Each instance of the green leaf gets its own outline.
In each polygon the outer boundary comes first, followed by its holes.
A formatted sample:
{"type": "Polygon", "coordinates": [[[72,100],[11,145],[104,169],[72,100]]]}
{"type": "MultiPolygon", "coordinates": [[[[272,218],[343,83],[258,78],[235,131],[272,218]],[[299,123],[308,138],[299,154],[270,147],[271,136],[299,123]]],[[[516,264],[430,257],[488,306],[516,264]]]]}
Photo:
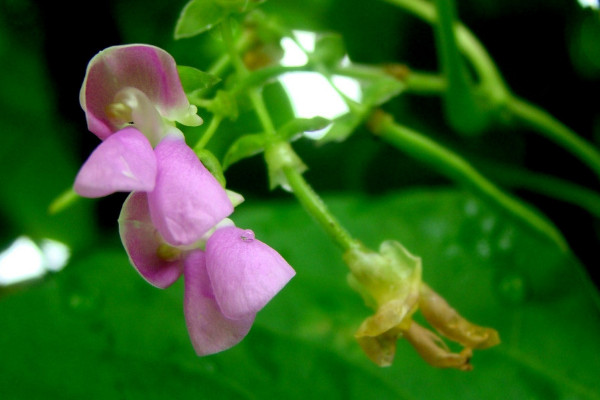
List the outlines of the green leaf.
{"type": "Polygon", "coordinates": [[[363,116],[358,113],[347,113],[334,119],[331,127],[323,137],[318,140],[319,144],[335,141],[336,142],[341,142],[347,139],[363,121],[363,116]]]}
{"type": "Polygon", "coordinates": [[[178,39],[191,37],[209,30],[219,23],[227,15],[227,11],[212,0],[190,0],[184,7],[176,24],[174,38],[178,39]]]}
{"type": "Polygon", "coordinates": [[[362,92],[363,96],[362,103],[371,107],[376,107],[388,101],[394,97],[402,93],[406,87],[405,83],[397,79],[390,77],[382,77],[378,79],[373,79],[369,85],[363,85],[362,92]]]}
{"type": "Polygon", "coordinates": [[[219,83],[222,80],[218,77],[193,67],[178,65],[177,69],[184,91],[188,94],[197,90],[202,90],[210,88],[219,83]]]}
{"type": "Polygon", "coordinates": [[[303,132],[310,132],[320,130],[325,128],[333,122],[323,117],[318,116],[311,118],[296,118],[292,120],[280,128],[277,133],[279,137],[283,140],[287,141],[291,139],[296,135],[303,132]]]}
{"type": "Polygon", "coordinates": [[[460,192],[419,190],[376,198],[351,195],[325,199],[332,210],[355,235],[373,248],[386,239],[398,239],[413,253],[423,257],[423,278],[469,320],[498,328],[503,342],[499,347],[474,353],[474,371],[468,373],[430,368],[405,341],[399,340],[395,363],[389,368],[377,368],[362,354],[352,335],[370,311],[345,283],[346,269],[336,248],[295,202],[244,203],[233,215],[237,226],[254,229],[257,238],[279,251],[297,271],[296,277],[260,312],[248,337],[232,349],[206,358],[196,358],[189,340],[182,311],[183,282],[161,291],[141,279],[119,246],[98,248],[96,253],[84,256],[37,287],[1,298],[2,334],[0,338],[0,385],[4,398],[62,398],[69,399],[142,398],[146,399],[208,397],[217,399],[312,398],[347,399],[442,399],[455,400],[554,399],[598,399],[597,356],[600,352],[600,311],[579,275],[581,265],[480,202],[460,192]]]}
{"type": "Polygon", "coordinates": [[[262,134],[247,134],[237,139],[229,148],[224,158],[223,167],[226,169],[233,164],[245,158],[258,154],[263,151],[268,142],[268,138],[266,134],[260,133],[262,134]]]}

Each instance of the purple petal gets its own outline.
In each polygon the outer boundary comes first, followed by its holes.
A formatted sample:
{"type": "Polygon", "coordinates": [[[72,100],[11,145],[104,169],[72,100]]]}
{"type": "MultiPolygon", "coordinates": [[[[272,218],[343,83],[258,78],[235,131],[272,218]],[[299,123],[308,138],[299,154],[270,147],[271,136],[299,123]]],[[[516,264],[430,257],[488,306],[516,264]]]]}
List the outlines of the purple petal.
{"type": "Polygon", "coordinates": [[[143,134],[134,128],[125,128],[114,134],[99,145],[84,164],[80,170],[75,180],[74,188],[77,193],[85,197],[101,197],[119,191],[129,192],[134,191],[149,191],[154,188],[157,170],[156,159],[152,148],[149,142],[143,134]]]}
{"type": "Polygon", "coordinates": [[[233,207],[225,191],[218,182],[202,164],[194,153],[185,143],[183,139],[169,137],[162,140],[155,149],[158,171],[155,189],[148,194],[149,204],[152,220],[160,233],[167,242],[175,246],[192,244],[199,239],[216,224],[233,212],[233,207]]]}
{"type": "Polygon", "coordinates": [[[106,107],[114,102],[114,98],[118,91],[126,87],[133,87],[143,92],[155,106],[162,116],[168,119],[199,126],[201,120],[195,113],[196,109],[189,104],[182,87],[177,71],[175,62],[171,55],[159,48],[152,46],[135,44],[107,48],[96,55],[89,63],[80,96],[81,105],[86,113],[88,128],[100,138],[105,139],[118,129],[109,119],[106,113],[106,107]]]}
{"type": "Polygon", "coordinates": [[[248,333],[254,320],[255,314],[248,315],[236,320],[226,318],[220,311],[213,294],[209,277],[206,270],[205,257],[203,251],[197,250],[187,255],[184,272],[185,284],[184,313],[189,334],[196,353],[200,356],[216,353],[227,349],[239,343],[248,333]]]}
{"type": "Polygon", "coordinates": [[[250,230],[245,230],[234,227],[226,227],[217,230],[209,239],[206,246],[207,268],[212,284],[216,299],[224,315],[230,318],[238,318],[256,313],[266,305],[276,293],[280,291],[296,273],[289,265],[274,249],[254,238],[254,233],[250,230]]]}
{"type": "Polygon", "coordinates": [[[183,269],[182,254],[178,254],[177,250],[167,247],[160,237],[150,218],[146,193],[134,192],[124,202],[119,219],[119,231],[121,239],[132,264],[144,279],[156,287],[165,288],[174,283],[182,273],[183,269]]]}

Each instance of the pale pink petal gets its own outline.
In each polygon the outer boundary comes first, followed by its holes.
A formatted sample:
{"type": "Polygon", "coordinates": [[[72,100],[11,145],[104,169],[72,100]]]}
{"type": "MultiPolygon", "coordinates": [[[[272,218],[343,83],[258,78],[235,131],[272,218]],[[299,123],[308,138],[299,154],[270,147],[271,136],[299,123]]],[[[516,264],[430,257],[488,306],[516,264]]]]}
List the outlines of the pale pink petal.
{"type": "Polygon", "coordinates": [[[204,252],[197,250],[188,255],[185,261],[184,277],[185,284],[184,312],[189,335],[196,353],[200,356],[216,353],[227,349],[239,343],[248,333],[254,320],[255,314],[248,315],[236,320],[226,318],[220,311],[213,294],[211,284],[206,269],[204,252]]]}
{"type": "Polygon", "coordinates": [[[166,288],[176,281],[183,272],[183,255],[173,248],[170,253],[151,221],[148,207],[147,196],[144,192],[134,192],[128,196],[123,205],[119,219],[119,231],[122,242],[127,252],[131,263],[137,270],[143,278],[153,285],[160,288],[166,288]],[[165,254],[173,256],[165,258],[165,254]]]}
{"type": "Polygon", "coordinates": [[[202,121],[195,113],[197,109],[189,104],[182,87],[177,71],[175,62],[171,55],[159,48],[147,45],[134,44],[107,48],[94,56],[88,65],[80,96],[81,107],[86,111],[88,128],[100,138],[105,139],[118,129],[108,117],[106,111],[107,106],[114,103],[114,98],[118,91],[127,87],[133,87],[143,92],[155,106],[161,115],[167,119],[191,125],[199,125],[202,121]]]}
{"type": "Polygon", "coordinates": [[[173,138],[169,136],[161,141],[155,149],[158,170],[156,184],[154,190],[148,194],[149,205],[153,223],[166,241],[171,244],[176,246],[192,244],[199,239],[215,225],[233,212],[233,207],[225,191],[207,169],[201,163],[194,152],[186,145],[184,140],[179,138],[173,138]]]}
{"type": "Polygon", "coordinates": [[[120,120],[124,124],[130,124],[143,133],[149,140],[153,147],[157,145],[168,133],[178,132],[183,139],[183,134],[175,127],[165,122],[155,107],[145,93],[136,88],[131,87],[127,87],[117,92],[114,99],[116,103],[126,106],[130,111],[126,117],[126,121],[120,120]]]}
{"type": "Polygon", "coordinates": [[[101,197],[119,191],[129,192],[134,191],[149,191],[154,188],[157,171],[156,159],[152,148],[149,142],[143,134],[134,128],[125,128],[111,136],[97,147],[81,168],[75,180],[74,188],[77,193],[85,197],[101,197]]]}
{"type": "Polygon", "coordinates": [[[255,314],[267,304],[275,294],[279,292],[296,273],[289,265],[274,249],[254,238],[254,233],[250,230],[245,230],[234,227],[226,227],[217,230],[209,239],[206,245],[207,270],[211,280],[216,299],[223,314],[229,318],[241,318],[245,315],[255,314]]]}

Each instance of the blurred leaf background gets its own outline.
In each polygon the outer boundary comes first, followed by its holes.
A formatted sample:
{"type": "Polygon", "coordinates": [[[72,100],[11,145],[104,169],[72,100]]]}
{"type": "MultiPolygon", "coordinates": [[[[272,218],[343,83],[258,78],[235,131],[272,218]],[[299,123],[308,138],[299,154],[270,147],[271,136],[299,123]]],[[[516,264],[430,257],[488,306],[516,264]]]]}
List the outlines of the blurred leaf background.
{"type": "MultiPolygon", "coordinates": [[[[161,292],[144,283],[130,266],[118,240],[116,220],[124,196],[116,195],[97,201],[82,200],[65,212],[50,217],[46,210],[51,201],[70,185],[80,165],[98,142],[88,131],[77,98],[88,60],[104,47],[125,43],[149,43],[168,49],[180,64],[206,69],[220,53],[219,40],[213,33],[175,42],[171,34],[183,1],[165,2],[136,0],[78,3],[66,11],[50,1],[0,0],[0,247],[5,248],[23,234],[37,241],[48,238],[68,244],[73,255],[65,270],[23,285],[0,287],[0,397],[4,399],[57,398],[181,398],[192,395],[211,398],[322,397],[336,398],[467,399],[600,399],[598,372],[600,321],[597,297],[586,290],[580,272],[586,268],[597,279],[599,222],[581,209],[522,189],[516,193],[545,213],[563,232],[575,255],[565,256],[488,205],[454,187],[443,178],[370,136],[362,127],[346,143],[315,146],[313,142],[299,141],[294,145],[310,168],[306,175],[352,232],[374,248],[383,239],[396,238],[424,259],[425,279],[471,320],[498,328],[504,341],[500,347],[475,354],[475,370],[468,374],[430,368],[401,340],[394,366],[385,370],[372,366],[353,341],[353,333],[369,311],[345,283],[346,271],[335,248],[285,192],[269,192],[261,157],[246,159],[227,170],[228,187],[242,193],[248,201],[235,213],[236,224],[254,229],[257,236],[277,249],[297,269],[297,277],[260,315],[247,340],[229,352],[201,359],[194,355],[185,330],[182,311],[182,284],[161,292]]],[[[597,11],[582,8],[576,1],[488,1],[458,0],[459,16],[482,40],[515,93],[539,104],[592,143],[600,142],[598,95],[600,87],[600,18],[597,11]]],[[[432,28],[384,2],[347,0],[270,1],[260,7],[293,29],[341,32],[352,60],[364,63],[404,62],[413,68],[437,70],[432,28]]],[[[440,98],[402,96],[388,105],[398,121],[416,127],[483,167],[492,162],[554,175],[598,191],[600,187],[590,172],[562,150],[527,131],[493,130],[475,139],[454,135],[444,120],[440,98]]],[[[233,123],[212,146],[216,153],[242,129],[252,133],[252,119],[245,128],[233,123]]],[[[277,88],[269,89],[281,124],[289,112],[277,88]]]]}

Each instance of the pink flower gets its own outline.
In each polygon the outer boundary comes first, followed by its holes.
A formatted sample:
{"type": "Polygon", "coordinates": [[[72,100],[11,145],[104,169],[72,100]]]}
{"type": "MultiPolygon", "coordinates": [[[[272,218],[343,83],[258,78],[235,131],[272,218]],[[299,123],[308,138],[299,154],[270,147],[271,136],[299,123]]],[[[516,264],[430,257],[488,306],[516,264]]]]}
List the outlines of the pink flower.
{"type": "Polygon", "coordinates": [[[136,191],[146,192],[152,220],[163,238],[172,245],[186,245],[196,241],[218,222],[233,212],[233,207],[225,191],[202,164],[191,149],[186,145],[183,133],[175,127],[175,122],[191,125],[198,125],[203,121],[196,114],[196,108],[189,103],[181,86],[174,59],[166,52],[156,47],[145,45],[128,45],[108,48],[97,55],[90,61],[79,99],[85,112],[89,129],[103,140],[84,164],[76,177],[74,188],[77,193],[85,197],[100,197],[119,191],[127,192],[136,191]]]}
{"type": "Polygon", "coordinates": [[[104,140],[112,134],[132,123],[147,136],[154,147],[177,122],[190,126],[199,126],[203,120],[196,114],[197,108],[190,104],[183,90],[173,57],[162,49],[148,45],[133,44],[107,48],[93,57],[88,66],[80,94],[80,103],[85,112],[89,130],[104,140]]]}
{"type": "Polygon", "coordinates": [[[188,330],[192,343],[198,355],[208,355],[228,349],[241,341],[249,331],[256,315],[287,283],[296,273],[275,250],[255,238],[253,232],[232,226],[230,221],[217,226],[197,243],[191,246],[172,247],[165,242],[152,222],[145,193],[132,193],[125,202],[119,219],[120,235],[131,262],[144,279],[157,287],[167,288],[183,274],[185,279],[184,311],[188,330]],[[205,251],[199,250],[204,245],[205,251]]]}

